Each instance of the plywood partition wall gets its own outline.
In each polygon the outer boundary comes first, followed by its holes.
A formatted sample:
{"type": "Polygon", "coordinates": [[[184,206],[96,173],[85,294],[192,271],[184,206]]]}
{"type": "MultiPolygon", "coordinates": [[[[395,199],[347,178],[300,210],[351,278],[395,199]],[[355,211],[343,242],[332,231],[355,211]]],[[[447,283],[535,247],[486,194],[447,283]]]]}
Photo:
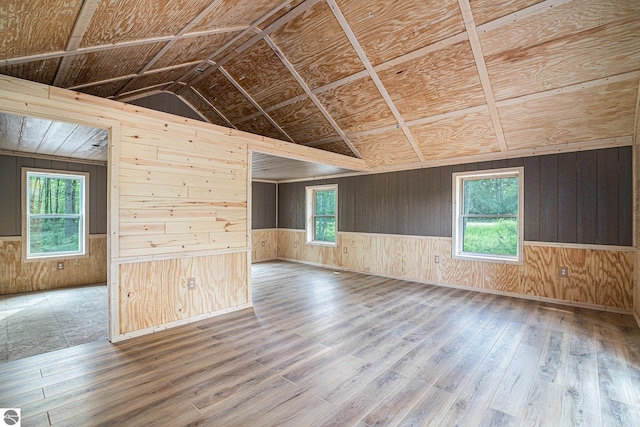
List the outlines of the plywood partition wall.
{"type": "Polygon", "coordinates": [[[108,195],[108,278],[110,305],[110,338],[115,341],[251,305],[249,271],[251,259],[250,217],[248,213],[250,150],[256,149],[308,159],[318,150],[296,146],[205,123],[199,122],[66,90],[0,75],[0,111],[92,126],[109,130],[108,195]],[[195,289],[189,290],[187,284],[190,278],[195,279],[195,289]]]}

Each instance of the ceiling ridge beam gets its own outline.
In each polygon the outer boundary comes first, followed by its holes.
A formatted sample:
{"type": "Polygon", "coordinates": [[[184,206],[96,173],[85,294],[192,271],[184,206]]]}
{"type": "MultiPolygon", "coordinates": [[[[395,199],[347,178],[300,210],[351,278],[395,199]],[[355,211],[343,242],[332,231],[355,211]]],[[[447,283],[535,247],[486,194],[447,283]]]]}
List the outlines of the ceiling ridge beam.
{"type": "Polygon", "coordinates": [[[292,138],[279,126],[271,116],[264,111],[264,110],[242,86],[228,73],[224,67],[219,67],[218,69],[225,78],[257,109],[283,136],[287,138],[289,142],[294,142],[292,138]]]}
{"type": "MultiPolygon", "coordinates": [[[[75,22],[65,50],[67,52],[73,52],[77,50],[99,5],[100,0],[84,0],[75,22]]],[[[59,64],[53,83],[54,86],[60,86],[62,82],[67,77],[69,69],[72,65],[71,56],[64,56],[59,64]]]]}
{"type": "Polygon", "coordinates": [[[314,104],[344,142],[357,158],[362,159],[361,155],[357,149],[352,143],[345,133],[329,113],[309,87],[297,71],[293,65],[270,37],[266,37],[265,40],[270,47],[278,57],[314,104]]]}
{"type": "MultiPolygon", "coordinates": [[[[212,65],[207,62],[224,51],[247,34],[254,31],[258,34],[228,54],[219,61],[216,61],[213,66],[209,66],[204,72],[189,81],[189,85],[192,85],[212,74],[218,67],[223,65],[262,39],[260,35],[267,31],[271,32],[288,22],[308,9],[310,4],[314,4],[322,0],[306,0],[261,31],[258,28],[259,25],[283,8],[290,4],[291,0],[286,0],[252,23],[248,28],[211,54],[202,61],[202,65],[212,65]]],[[[178,80],[186,79],[192,72],[188,72],[178,80]]]]}
{"type": "Polygon", "coordinates": [[[424,157],[411,133],[405,123],[401,115],[379,77],[373,67],[356,37],[338,6],[335,0],[326,0],[333,13],[357,54],[359,58],[364,65],[374,83],[394,116],[404,134],[421,163],[425,161],[424,157]]]}
{"type": "Polygon", "coordinates": [[[541,2],[493,20],[477,26],[478,33],[485,33],[499,28],[508,24],[514,23],[526,18],[547,12],[551,8],[560,6],[564,4],[570,3],[575,0],[546,0],[541,2]]]}
{"type": "Polygon", "coordinates": [[[492,122],[497,141],[501,151],[507,151],[508,149],[495,99],[478,34],[469,0],[458,0],[458,3],[466,29],[474,58],[476,67],[484,93],[485,99],[489,110],[489,114],[492,122]]]}
{"type": "Polygon", "coordinates": [[[496,101],[497,106],[502,107],[518,104],[526,101],[546,98],[552,96],[580,91],[584,89],[602,86],[608,84],[630,80],[634,80],[640,78],[640,70],[633,71],[591,80],[585,82],[568,85],[566,86],[535,93],[523,95],[517,97],[496,101]]]}

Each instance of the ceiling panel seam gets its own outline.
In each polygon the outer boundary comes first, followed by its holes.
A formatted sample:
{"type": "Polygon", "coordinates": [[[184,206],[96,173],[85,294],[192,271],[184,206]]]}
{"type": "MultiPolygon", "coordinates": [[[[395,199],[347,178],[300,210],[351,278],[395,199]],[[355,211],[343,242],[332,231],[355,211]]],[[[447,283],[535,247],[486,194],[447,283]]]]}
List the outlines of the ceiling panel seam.
{"type": "Polygon", "coordinates": [[[290,142],[294,142],[292,138],[285,132],[271,116],[264,111],[264,110],[242,86],[228,73],[224,67],[219,67],[218,70],[252,105],[261,112],[264,117],[290,142]]]}
{"type": "Polygon", "coordinates": [[[310,99],[334,129],[357,158],[362,158],[359,152],[341,128],[329,113],[296,70],[292,63],[287,58],[270,37],[265,37],[265,40],[270,47],[282,62],[309,97],[310,99]]]}
{"type": "Polygon", "coordinates": [[[493,127],[501,151],[507,151],[508,149],[505,137],[495,99],[479,38],[469,0],[458,0],[459,6],[467,32],[478,74],[481,82],[493,127]]]}
{"type": "Polygon", "coordinates": [[[398,123],[398,127],[402,130],[419,160],[422,162],[426,161],[424,157],[411,133],[405,123],[400,113],[377,74],[356,37],[338,6],[334,0],[327,0],[327,2],[345,34],[352,45],[358,56],[368,72],[370,77],[373,81],[398,123]]]}

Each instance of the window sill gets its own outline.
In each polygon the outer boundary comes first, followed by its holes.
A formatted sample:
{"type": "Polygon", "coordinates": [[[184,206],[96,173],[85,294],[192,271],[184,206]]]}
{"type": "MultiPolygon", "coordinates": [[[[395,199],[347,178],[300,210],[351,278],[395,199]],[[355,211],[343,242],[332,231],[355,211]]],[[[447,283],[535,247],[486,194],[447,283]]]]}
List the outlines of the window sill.
{"type": "Polygon", "coordinates": [[[505,257],[493,255],[469,254],[452,254],[452,259],[468,261],[486,262],[493,263],[504,264],[519,265],[523,265],[523,260],[518,258],[510,257],[505,257]]]}
{"type": "Polygon", "coordinates": [[[332,242],[314,241],[309,241],[305,242],[306,245],[315,246],[333,247],[337,247],[338,246],[336,242],[332,242]]]}
{"type": "Polygon", "coordinates": [[[33,262],[63,261],[68,260],[87,258],[91,258],[89,253],[85,253],[83,254],[57,255],[46,256],[30,257],[24,257],[20,260],[24,263],[33,262]]]}

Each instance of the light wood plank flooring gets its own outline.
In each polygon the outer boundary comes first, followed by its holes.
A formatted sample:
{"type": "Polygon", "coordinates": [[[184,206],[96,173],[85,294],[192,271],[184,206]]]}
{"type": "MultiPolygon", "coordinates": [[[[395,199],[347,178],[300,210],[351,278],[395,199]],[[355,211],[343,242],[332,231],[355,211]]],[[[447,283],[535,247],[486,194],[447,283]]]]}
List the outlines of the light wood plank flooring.
{"type": "Polygon", "coordinates": [[[630,316],[580,309],[281,262],[270,262],[253,265],[253,308],[113,345],[102,340],[0,365],[0,407],[21,407],[24,426],[164,425],[231,426],[320,426],[443,425],[640,426],[640,330],[630,316]]]}

